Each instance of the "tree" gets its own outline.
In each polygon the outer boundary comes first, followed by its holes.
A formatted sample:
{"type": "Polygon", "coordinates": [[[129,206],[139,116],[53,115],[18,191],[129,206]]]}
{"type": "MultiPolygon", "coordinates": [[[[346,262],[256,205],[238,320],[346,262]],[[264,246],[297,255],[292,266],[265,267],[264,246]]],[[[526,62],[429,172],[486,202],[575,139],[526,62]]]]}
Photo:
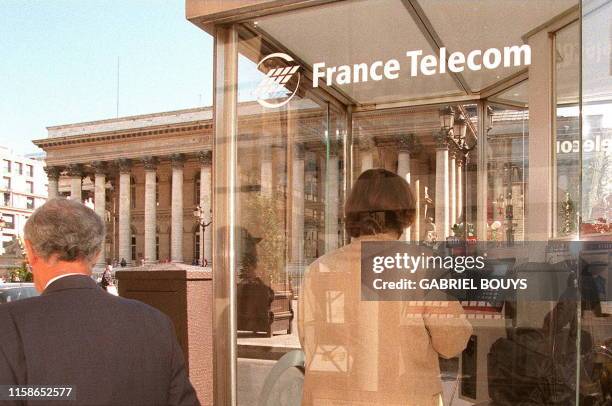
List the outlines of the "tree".
{"type": "MultiPolygon", "coordinates": [[[[255,265],[260,276],[264,281],[272,283],[281,283],[285,281],[284,273],[285,255],[285,234],[284,227],[278,215],[283,213],[282,207],[275,198],[253,193],[248,196],[246,207],[250,215],[243,217],[245,221],[244,227],[259,236],[256,240],[256,249],[244,247],[244,254],[241,259],[241,277],[245,276],[248,271],[255,265]],[[256,256],[256,258],[249,257],[256,256]]],[[[244,242],[248,246],[251,242],[244,242]]]]}

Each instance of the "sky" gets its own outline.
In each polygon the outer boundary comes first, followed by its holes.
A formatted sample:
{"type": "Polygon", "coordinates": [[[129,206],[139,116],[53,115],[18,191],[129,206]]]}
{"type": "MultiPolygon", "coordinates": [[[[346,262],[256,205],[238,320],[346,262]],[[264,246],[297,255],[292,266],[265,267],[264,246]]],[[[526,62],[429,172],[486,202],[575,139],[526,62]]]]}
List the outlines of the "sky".
{"type": "Polygon", "coordinates": [[[119,57],[119,116],[143,114],[212,105],[212,66],[213,44],[212,37],[186,20],[184,14],[184,0],[69,0],[35,1],[2,0],[0,9],[0,144],[20,154],[41,152],[30,140],[46,138],[48,126],[112,118],[117,117],[117,61],[119,57]]]}

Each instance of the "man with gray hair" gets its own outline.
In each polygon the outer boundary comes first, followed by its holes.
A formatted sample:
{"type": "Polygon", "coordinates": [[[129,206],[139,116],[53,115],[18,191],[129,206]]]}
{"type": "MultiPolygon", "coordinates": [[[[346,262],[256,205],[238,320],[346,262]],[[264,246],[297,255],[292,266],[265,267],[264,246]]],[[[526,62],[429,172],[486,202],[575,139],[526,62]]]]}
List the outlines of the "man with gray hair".
{"type": "Polygon", "coordinates": [[[91,277],[91,270],[99,255],[105,238],[105,227],[101,218],[92,210],[82,204],[72,200],[58,198],[50,200],[34,212],[27,222],[24,230],[26,254],[33,271],[35,285],[41,296],[0,305],[0,385],[41,385],[45,387],[70,387],[75,405],[200,405],[195,392],[187,376],[184,358],[169,318],[157,310],[141,302],[113,296],[100,289],[91,277]]]}

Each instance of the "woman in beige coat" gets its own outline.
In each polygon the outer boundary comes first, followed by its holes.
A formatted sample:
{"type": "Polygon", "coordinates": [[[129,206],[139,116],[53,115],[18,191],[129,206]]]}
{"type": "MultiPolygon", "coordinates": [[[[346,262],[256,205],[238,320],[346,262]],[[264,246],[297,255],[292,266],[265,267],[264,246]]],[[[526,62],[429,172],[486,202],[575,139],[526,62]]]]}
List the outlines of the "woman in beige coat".
{"type": "Polygon", "coordinates": [[[411,305],[407,302],[391,301],[361,301],[361,241],[382,240],[398,240],[406,227],[412,224],[414,216],[414,201],[408,183],[396,174],[382,169],[374,169],[362,173],[356,182],[345,206],[346,229],[352,238],[351,243],[316,260],[307,270],[299,299],[298,320],[299,335],[306,362],[302,406],[392,405],[419,406],[440,405],[442,389],[438,357],[450,358],[459,355],[465,347],[472,330],[459,303],[452,301],[436,302],[436,306],[411,305]]]}

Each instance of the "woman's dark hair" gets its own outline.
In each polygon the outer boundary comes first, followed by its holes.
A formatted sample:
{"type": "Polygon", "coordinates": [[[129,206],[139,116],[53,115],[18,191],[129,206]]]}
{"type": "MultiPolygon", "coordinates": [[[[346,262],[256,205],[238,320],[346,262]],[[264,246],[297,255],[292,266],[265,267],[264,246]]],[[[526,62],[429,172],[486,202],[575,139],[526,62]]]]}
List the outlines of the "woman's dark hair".
{"type": "Polygon", "coordinates": [[[371,169],[362,173],[357,179],[345,204],[345,229],[351,237],[355,237],[393,232],[399,235],[403,233],[404,228],[408,227],[414,222],[415,207],[414,199],[409,185],[406,180],[394,173],[384,169],[371,169]]]}

